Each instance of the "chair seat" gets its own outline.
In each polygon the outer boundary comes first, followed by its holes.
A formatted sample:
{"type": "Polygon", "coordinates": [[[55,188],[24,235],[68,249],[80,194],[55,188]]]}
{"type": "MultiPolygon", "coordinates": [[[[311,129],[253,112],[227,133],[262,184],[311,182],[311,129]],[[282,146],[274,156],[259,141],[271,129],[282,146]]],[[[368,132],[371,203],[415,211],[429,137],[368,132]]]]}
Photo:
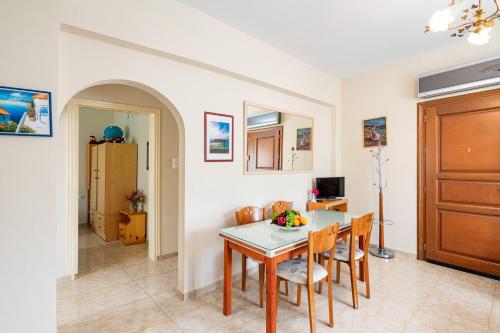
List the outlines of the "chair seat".
{"type": "MultiPolygon", "coordinates": [[[[337,242],[335,250],[334,259],[340,261],[348,262],[349,260],[349,245],[343,242],[337,242]]],[[[355,260],[359,260],[364,256],[364,252],[358,248],[355,248],[355,260]]],[[[329,258],[329,252],[326,252],[322,254],[327,258],[329,258]]]]}
{"type": "MultiPolygon", "coordinates": [[[[307,284],[307,259],[297,258],[281,263],[277,266],[277,275],[282,278],[298,284],[307,284]]],[[[327,272],[325,268],[318,264],[319,263],[314,262],[313,271],[313,284],[323,279],[327,276],[327,272]]]]}

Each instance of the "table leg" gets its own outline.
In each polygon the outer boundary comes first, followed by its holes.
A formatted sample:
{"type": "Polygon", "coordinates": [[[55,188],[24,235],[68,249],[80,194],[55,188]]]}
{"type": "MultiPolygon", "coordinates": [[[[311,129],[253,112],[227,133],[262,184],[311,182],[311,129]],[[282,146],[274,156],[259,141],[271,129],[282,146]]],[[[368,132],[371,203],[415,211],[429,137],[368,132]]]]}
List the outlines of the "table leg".
{"type": "Polygon", "coordinates": [[[276,270],[277,266],[276,262],[276,258],[266,258],[265,262],[266,266],[266,333],[276,333],[277,306],[277,281],[276,270]]]}
{"type": "Polygon", "coordinates": [[[224,240],[224,275],[223,298],[223,314],[227,316],[232,313],[232,250],[228,240],[224,240]]]}
{"type": "MultiPolygon", "coordinates": [[[[363,282],[365,281],[365,273],[364,275],[365,267],[365,261],[363,260],[361,261],[359,261],[359,280],[363,282]]],[[[359,236],[359,249],[363,251],[364,251],[365,237],[363,236],[359,236]]]]}

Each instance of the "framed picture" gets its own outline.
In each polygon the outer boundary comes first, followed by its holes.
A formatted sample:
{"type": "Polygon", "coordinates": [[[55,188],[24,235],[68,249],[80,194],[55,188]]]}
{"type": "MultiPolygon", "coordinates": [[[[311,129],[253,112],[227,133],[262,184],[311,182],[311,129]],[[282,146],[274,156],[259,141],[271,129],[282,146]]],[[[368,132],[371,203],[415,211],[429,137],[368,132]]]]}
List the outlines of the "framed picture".
{"type": "Polygon", "coordinates": [[[387,126],[386,117],[379,117],[377,118],[363,120],[363,141],[364,147],[371,147],[380,145],[387,146],[387,126]]]}
{"type": "Polygon", "coordinates": [[[52,121],[51,92],[5,87],[0,87],[0,135],[38,136],[52,136],[52,121]]]}
{"type": "Polygon", "coordinates": [[[311,128],[299,128],[301,129],[297,129],[297,140],[296,149],[299,150],[311,150],[311,128]]]}
{"type": "Polygon", "coordinates": [[[234,149],[233,142],[234,138],[233,121],[233,116],[229,115],[208,112],[204,112],[204,158],[205,162],[229,162],[233,161],[233,155],[234,149]]]}

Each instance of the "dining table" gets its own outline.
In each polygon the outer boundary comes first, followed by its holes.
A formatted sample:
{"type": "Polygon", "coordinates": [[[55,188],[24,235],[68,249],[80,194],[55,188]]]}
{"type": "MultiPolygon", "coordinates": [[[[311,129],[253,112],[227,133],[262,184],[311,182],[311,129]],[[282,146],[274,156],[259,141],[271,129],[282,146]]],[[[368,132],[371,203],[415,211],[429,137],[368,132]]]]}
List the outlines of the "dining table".
{"type": "MultiPolygon", "coordinates": [[[[265,264],[266,304],[266,333],[276,333],[277,307],[277,264],[289,260],[308,251],[308,231],[317,231],[329,225],[339,223],[339,238],[343,238],[350,233],[351,225],[351,219],[362,216],[362,214],[329,210],[314,210],[300,213],[307,218],[308,223],[297,230],[284,230],[269,220],[221,229],[218,234],[224,239],[224,272],[223,295],[223,314],[229,316],[232,312],[232,252],[236,251],[257,261],[265,264]]],[[[364,261],[359,261],[359,279],[364,282],[364,261]]],[[[359,242],[361,250],[364,240],[360,236],[359,242]]]]}

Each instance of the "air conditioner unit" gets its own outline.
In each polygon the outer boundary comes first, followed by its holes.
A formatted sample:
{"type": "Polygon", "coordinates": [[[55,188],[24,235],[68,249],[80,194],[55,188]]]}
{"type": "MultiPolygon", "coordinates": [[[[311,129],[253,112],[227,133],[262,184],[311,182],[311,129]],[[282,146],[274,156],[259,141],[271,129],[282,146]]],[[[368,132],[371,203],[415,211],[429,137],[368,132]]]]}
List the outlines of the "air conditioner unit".
{"type": "Polygon", "coordinates": [[[281,120],[281,114],[282,113],[273,111],[271,112],[265,112],[253,115],[248,116],[247,123],[247,128],[249,129],[253,129],[268,126],[280,124],[281,120]]]}
{"type": "Polygon", "coordinates": [[[500,85],[500,56],[495,57],[448,69],[426,74],[420,75],[418,81],[418,97],[425,98],[457,92],[475,89],[488,86],[496,85],[500,85]]]}

